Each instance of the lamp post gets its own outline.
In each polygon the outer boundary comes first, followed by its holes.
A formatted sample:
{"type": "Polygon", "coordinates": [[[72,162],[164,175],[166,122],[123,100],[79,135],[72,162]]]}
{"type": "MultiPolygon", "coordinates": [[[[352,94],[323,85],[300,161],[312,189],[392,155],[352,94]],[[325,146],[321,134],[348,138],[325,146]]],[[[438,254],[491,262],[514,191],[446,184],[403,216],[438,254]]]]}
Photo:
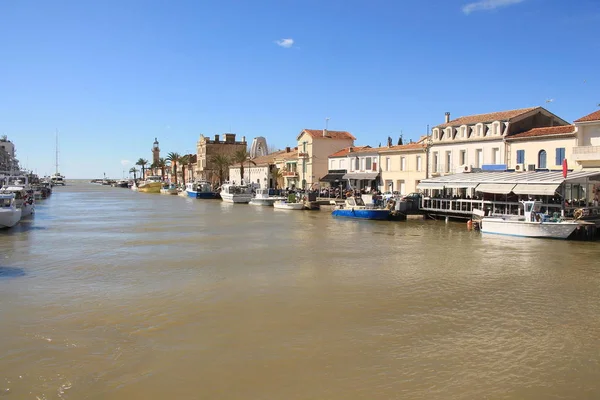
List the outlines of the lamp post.
{"type": "Polygon", "coordinates": [[[429,178],[429,157],[430,149],[433,145],[433,142],[430,134],[429,133],[429,125],[428,128],[427,137],[424,142],[425,146],[424,145],[424,150],[426,157],[426,179],[429,178]]]}

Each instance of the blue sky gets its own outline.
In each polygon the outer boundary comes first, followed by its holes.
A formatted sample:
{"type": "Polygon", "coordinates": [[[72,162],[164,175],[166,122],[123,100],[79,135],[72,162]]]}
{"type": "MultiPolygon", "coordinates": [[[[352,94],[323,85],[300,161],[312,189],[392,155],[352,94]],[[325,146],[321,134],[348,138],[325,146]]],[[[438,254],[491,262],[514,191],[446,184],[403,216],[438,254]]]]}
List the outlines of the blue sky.
{"type": "Polygon", "coordinates": [[[428,127],[443,122],[445,110],[457,116],[541,105],[570,122],[597,109],[600,102],[600,3],[596,0],[548,0],[296,1],[105,0],[99,1],[8,0],[0,2],[0,132],[15,142],[22,165],[46,175],[54,171],[55,129],[59,131],[61,172],[69,178],[118,177],[131,167],[122,161],[151,157],[151,144],[157,136],[163,152],[194,152],[198,136],[220,134],[229,131],[248,137],[265,136],[270,145],[280,148],[294,144],[295,137],[303,128],[322,129],[328,116],[330,130],[348,130],[358,138],[357,144],[376,145],[403,132],[405,139],[417,139],[428,127]]]}

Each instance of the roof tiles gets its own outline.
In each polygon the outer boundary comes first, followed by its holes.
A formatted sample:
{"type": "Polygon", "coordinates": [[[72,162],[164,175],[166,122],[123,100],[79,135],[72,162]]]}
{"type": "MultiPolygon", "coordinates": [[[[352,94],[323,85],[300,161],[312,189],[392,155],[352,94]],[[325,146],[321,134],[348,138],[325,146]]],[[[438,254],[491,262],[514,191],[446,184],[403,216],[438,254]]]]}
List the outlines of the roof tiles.
{"type": "Polygon", "coordinates": [[[573,122],[583,122],[600,121],[600,110],[599,110],[592,113],[578,119],[573,122]]]}
{"type": "Polygon", "coordinates": [[[442,128],[450,126],[471,125],[479,123],[484,123],[496,121],[506,121],[539,108],[540,109],[542,107],[532,107],[528,108],[518,109],[491,113],[466,116],[457,118],[446,123],[441,124],[436,126],[442,128]]]}
{"type": "Polygon", "coordinates": [[[308,133],[311,137],[316,138],[342,139],[347,139],[356,140],[356,138],[350,133],[346,131],[334,131],[326,130],[326,134],[327,135],[323,136],[323,130],[319,130],[305,129],[300,133],[308,133]]]}
{"type": "Polygon", "coordinates": [[[567,125],[565,126],[544,127],[538,128],[534,128],[530,130],[520,133],[506,137],[507,140],[515,139],[519,139],[541,137],[559,135],[573,134],[575,130],[575,125],[567,125]]]}

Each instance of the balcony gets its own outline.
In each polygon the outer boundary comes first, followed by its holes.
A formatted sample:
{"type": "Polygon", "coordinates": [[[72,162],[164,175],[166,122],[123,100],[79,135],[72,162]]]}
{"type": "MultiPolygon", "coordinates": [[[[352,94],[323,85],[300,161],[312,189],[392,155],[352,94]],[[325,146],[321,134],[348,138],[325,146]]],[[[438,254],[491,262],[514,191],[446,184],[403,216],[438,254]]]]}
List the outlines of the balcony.
{"type": "Polygon", "coordinates": [[[287,177],[296,177],[298,176],[298,172],[296,171],[283,171],[282,174],[282,176],[287,177]]]}
{"type": "Polygon", "coordinates": [[[592,161],[596,162],[600,162],[600,146],[579,146],[573,148],[573,160],[579,162],[588,162],[592,161]]]}
{"type": "Polygon", "coordinates": [[[310,155],[306,152],[299,152],[298,155],[299,158],[308,158],[309,156],[310,155]]]}

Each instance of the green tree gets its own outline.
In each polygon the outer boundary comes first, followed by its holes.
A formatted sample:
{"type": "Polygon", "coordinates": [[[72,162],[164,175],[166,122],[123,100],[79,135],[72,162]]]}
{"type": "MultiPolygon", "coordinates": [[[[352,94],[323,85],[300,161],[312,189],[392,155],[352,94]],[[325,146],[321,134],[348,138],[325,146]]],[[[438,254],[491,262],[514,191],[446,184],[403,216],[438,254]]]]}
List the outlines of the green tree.
{"type": "Polygon", "coordinates": [[[137,176],[136,175],[138,171],[135,167],[131,167],[133,168],[130,168],[129,172],[131,175],[132,173],[134,177],[134,181],[137,180],[137,176]]]}
{"type": "Polygon", "coordinates": [[[246,161],[250,164],[252,164],[256,165],[255,161],[250,160],[249,155],[247,149],[241,149],[237,151],[236,151],[233,157],[233,162],[240,163],[240,176],[242,181],[244,178],[244,164],[246,161]]]}
{"type": "Polygon", "coordinates": [[[185,174],[186,167],[189,163],[191,158],[190,155],[184,155],[179,158],[179,163],[181,164],[182,168],[182,179],[184,185],[186,183],[185,174]]]}
{"type": "Polygon", "coordinates": [[[171,162],[172,170],[173,168],[174,179],[174,183],[177,184],[177,169],[179,161],[181,157],[179,153],[175,152],[170,152],[167,156],[166,160],[171,162]]]}
{"type": "Polygon", "coordinates": [[[135,165],[141,166],[141,170],[142,174],[140,178],[145,179],[145,167],[148,163],[148,160],[141,158],[139,158],[135,165]]]}
{"type": "Polygon", "coordinates": [[[162,180],[166,179],[165,178],[165,169],[167,165],[167,160],[164,158],[159,158],[157,165],[157,166],[159,169],[160,167],[162,180]]]}
{"type": "Polygon", "coordinates": [[[231,160],[227,156],[220,154],[216,154],[211,157],[210,161],[214,168],[217,172],[217,176],[219,180],[219,186],[223,183],[225,172],[231,164],[231,160]]]}

